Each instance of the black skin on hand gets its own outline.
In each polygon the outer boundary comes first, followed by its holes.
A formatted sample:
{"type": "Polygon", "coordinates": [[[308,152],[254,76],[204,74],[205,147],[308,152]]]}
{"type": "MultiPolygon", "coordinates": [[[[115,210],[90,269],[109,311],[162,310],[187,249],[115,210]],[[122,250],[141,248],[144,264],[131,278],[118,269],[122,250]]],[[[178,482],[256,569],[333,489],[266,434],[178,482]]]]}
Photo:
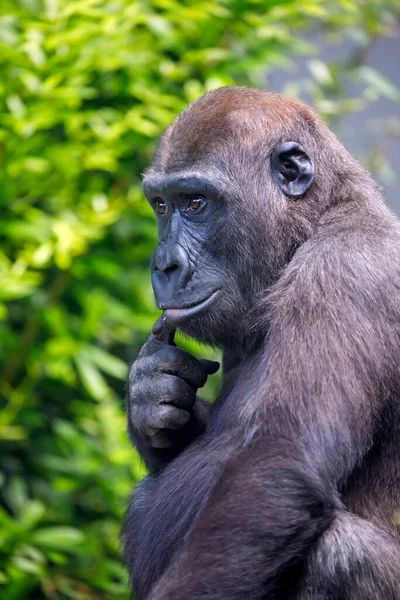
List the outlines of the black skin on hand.
{"type": "Polygon", "coordinates": [[[205,385],[208,375],[215,373],[219,367],[219,363],[203,359],[199,360],[175,345],[174,338],[176,328],[170,324],[165,316],[161,316],[153,327],[152,333],[141,351],[137,360],[131,369],[129,381],[129,405],[130,417],[129,422],[131,434],[135,440],[149,469],[154,470],[159,469],[205,429],[208,413],[207,405],[196,396],[197,389],[205,385]]]}
{"type": "Polygon", "coordinates": [[[384,204],[377,186],[308,105],[282,96],[245,88],[224,88],[211,92],[187,108],[165,132],[143,182],[144,193],[156,213],[159,241],[152,260],[152,280],[156,301],[163,314],[131,369],[127,399],[129,435],[148,465],[151,474],[135,488],[126,516],[123,535],[124,554],[136,600],[400,600],[400,535],[394,516],[400,505],[400,223],[384,204]],[[221,392],[211,408],[195,394],[218,364],[199,361],[174,345],[174,328],[223,351],[223,379],[221,392]]]}

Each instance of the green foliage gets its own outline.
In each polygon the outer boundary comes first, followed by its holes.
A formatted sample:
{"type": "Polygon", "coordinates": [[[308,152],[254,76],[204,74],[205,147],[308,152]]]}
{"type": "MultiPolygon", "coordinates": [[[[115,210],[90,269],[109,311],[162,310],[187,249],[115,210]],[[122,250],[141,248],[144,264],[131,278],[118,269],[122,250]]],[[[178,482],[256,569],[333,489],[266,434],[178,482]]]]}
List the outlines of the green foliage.
{"type": "MultiPolygon", "coordinates": [[[[123,407],[124,383],[128,367],[156,318],[148,274],[149,256],[157,241],[153,214],[140,195],[140,174],[149,162],[157,137],[187,103],[212,88],[231,83],[263,86],[269,69],[288,60],[289,55],[312,50],[305,33],[321,27],[339,37],[344,32],[360,38],[363,45],[378,36],[390,33],[396,14],[397,1],[303,0],[2,0],[0,8],[0,342],[0,595],[3,600],[58,598],[79,600],[128,598],[126,577],[119,555],[119,533],[122,514],[133,484],[145,473],[126,437],[123,407]]],[[[341,70],[316,59],[310,64],[311,78],[307,84],[318,107],[328,118],[360,107],[344,96],[341,70]]],[[[360,63],[346,66],[347,72],[364,82],[366,98],[380,93],[398,103],[400,92],[380,76],[360,63]]],[[[193,342],[181,340],[192,352],[200,352],[193,342]]]]}

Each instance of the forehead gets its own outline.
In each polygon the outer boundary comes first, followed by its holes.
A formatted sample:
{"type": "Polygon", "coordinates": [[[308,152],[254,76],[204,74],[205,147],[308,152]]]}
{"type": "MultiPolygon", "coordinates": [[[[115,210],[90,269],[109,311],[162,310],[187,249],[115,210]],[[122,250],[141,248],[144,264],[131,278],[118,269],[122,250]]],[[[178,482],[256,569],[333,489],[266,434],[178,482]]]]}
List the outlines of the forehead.
{"type": "Polygon", "coordinates": [[[217,166],[219,161],[226,163],[226,159],[231,159],[233,154],[260,144],[272,144],[283,135],[285,131],[289,131],[293,123],[298,117],[301,104],[278,95],[244,88],[222,88],[203,97],[186,109],[167,130],[161,140],[152,165],[152,170],[173,172],[181,170],[187,167],[206,163],[217,166]]]}

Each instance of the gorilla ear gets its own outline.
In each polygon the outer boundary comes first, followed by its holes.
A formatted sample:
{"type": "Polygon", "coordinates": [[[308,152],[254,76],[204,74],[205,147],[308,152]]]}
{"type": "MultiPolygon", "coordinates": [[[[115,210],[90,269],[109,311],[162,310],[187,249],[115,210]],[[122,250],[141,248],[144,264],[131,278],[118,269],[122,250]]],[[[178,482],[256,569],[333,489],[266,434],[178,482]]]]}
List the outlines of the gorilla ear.
{"type": "Polygon", "coordinates": [[[286,196],[293,197],[298,197],[304,195],[312,185],[315,175],[313,163],[300,144],[290,141],[282,144],[274,150],[271,159],[272,177],[274,181],[286,196]]]}

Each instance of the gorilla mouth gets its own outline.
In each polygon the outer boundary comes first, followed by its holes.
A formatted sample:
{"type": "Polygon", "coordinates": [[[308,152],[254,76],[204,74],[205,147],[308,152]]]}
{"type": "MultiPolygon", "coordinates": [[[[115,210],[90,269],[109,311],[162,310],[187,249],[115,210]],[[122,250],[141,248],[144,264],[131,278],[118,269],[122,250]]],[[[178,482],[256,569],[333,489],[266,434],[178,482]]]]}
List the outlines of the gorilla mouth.
{"type": "Polygon", "coordinates": [[[163,308],[165,316],[167,316],[169,321],[178,321],[190,317],[207,308],[211,305],[218,295],[221,290],[218,289],[205,299],[195,304],[191,304],[187,306],[181,307],[173,307],[163,308]]]}

